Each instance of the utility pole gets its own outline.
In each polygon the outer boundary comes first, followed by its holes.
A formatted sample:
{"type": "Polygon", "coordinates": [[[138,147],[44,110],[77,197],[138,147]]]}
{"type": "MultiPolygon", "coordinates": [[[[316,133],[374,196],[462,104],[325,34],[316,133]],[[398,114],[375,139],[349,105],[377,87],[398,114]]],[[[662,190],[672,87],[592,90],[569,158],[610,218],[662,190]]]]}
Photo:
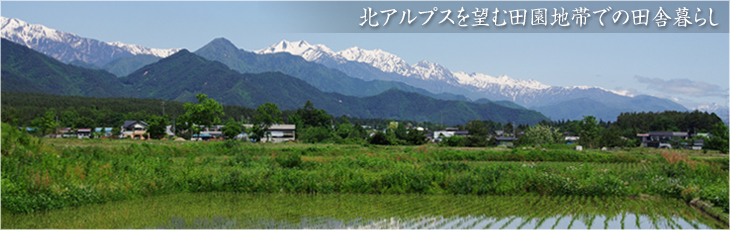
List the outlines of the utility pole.
{"type": "Polygon", "coordinates": [[[165,101],[162,101],[162,115],[164,118],[165,114],[165,101]]]}

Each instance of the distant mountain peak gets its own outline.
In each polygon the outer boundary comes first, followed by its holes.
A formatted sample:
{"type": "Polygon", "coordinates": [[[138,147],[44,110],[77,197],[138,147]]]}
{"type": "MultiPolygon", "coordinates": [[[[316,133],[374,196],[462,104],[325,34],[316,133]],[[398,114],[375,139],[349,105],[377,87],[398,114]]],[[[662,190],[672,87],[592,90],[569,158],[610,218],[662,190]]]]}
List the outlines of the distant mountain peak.
{"type": "MultiPolygon", "coordinates": [[[[410,65],[404,60],[396,55],[380,49],[368,50],[355,46],[344,49],[333,53],[323,45],[318,44],[316,49],[310,45],[306,48],[289,45],[284,49],[281,42],[270,47],[254,52],[265,53],[285,52],[303,57],[305,60],[321,64],[341,71],[349,75],[364,79],[397,81],[425,89],[433,93],[448,93],[466,95],[473,100],[484,98],[497,101],[502,100],[512,101],[524,107],[550,106],[580,98],[585,98],[610,105],[610,111],[641,111],[682,110],[683,106],[668,100],[661,100],[654,98],[650,100],[639,100],[629,90],[610,90],[594,86],[572,86],[564,87],[547,85],[533,79],[520,79],[512,78],[506,75],[492,76],[480,73],[469,73],[461,71],[453,71],[438,63],[422,60],[410,65]]],[[[577,107],[563,114],[558,109],[554,118],[579,117],[592,111],[577,107]]],[[[591,115],[599,115],[607,119],[613,119],[612,114],[604,113],[591,115]]]]}
{"type": "Polygon", "coordinates": [[[290,42],[283,40],[271,46],[254,52],[259,53],[269,53],[286,52],[303,57],[308,61],[312,61],[316,62],[321,59],[327,57],[339,63],[345,63],[348,61],[365,63],[387,73],[395,73],[406,77],[431,81],[436,80],[443,81],[447,84],[465,85],[470,87],[483,88],[487,87],[491,84],[498,84],[502,87],[520,88],[543,89],[552,87],[533,80],[519,80],[510,78],[504,75],[496,78],[484,74],[457,72],[453,72],[444,66],[424,60],[411,65],[397,55],[388,52],[381,49],[367,50],[357,46],[353,46],[337,52],[333,52],[325,46],[320,44],[314,45],[297,46],[290,42]]]}
{"type": "Polygon", "coordinates": [[[253,51],[254,53],[259,54],[270,54],[284,52],[303,57],[305,60],[310,61],[318,58],[323,55],[333,56],[334,52],[326,46],[320,44],[312,45],[307,42],[303,40],[292,42],[285,40],[283,40],[269,47],[259,50],[253,51]]]}
{"type": "Polygon", "coordinates": [[[104,42],[93,39],[79,37],[73,33],[65,32],[54,29],[38,24],[30,24],[19,19],[2,17],[2,28],[0,33],[1,37],[43,53],[60,61],[68,63],[75,60],[79,60],[96,65],[101,66],[117,58],[138,55],[150,55],[162,58],[169,56],[180,50],[176,48],[168,49],[147,48],[140,45],[126,44],[118,41],[114,42],[104,42]]]}
{"type": "Polygon", "coordinates": [[[62,41],[65,34],[76,36],[71,33],[66,33],[38,24],[30,24],[24,21],[14,18],[10,18],[2,17],[2,27],[1,31],[2,37],[8,39],[11,35],[15,35],[19,37],[24,42],[20,42],[13,40],[15,42],[27,46],[35,40],[42,38],[50,39],[56,41],[62,41]]]}
{"type": "Polygon", "coordinates": [[[230,51],[235,51],[239,49],[229,40],[225,38],[221,37],[220,38],[216,38],[211,41],[202,48],[200,49],[204,49],[206,47],[211,47],[209,46],[215,47],[219,49],[229,50],[230,51]]]}

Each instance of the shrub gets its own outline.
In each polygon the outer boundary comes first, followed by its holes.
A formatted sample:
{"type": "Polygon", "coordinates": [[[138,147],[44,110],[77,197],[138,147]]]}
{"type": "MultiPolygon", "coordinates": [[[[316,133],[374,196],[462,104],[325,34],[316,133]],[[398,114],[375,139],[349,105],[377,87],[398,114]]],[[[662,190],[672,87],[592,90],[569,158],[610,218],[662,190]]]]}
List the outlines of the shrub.
{"type": "Polygon", "coordinates": [[[301,153],[297,151],[295,151],[295,152],[283,154],[276,156],[275,161],[282,167],[286,168],[290,168],[299,167],[300,166],[302,162],[301,157],[301,153]]]}

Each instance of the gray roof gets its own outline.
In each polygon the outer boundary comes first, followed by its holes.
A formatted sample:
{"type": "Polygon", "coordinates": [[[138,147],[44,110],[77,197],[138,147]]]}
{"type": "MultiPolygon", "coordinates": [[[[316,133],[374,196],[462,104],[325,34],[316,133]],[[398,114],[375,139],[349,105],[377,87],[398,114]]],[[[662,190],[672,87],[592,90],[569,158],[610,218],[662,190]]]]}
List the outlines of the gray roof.
{"type": "Polygon", "coordinates": [[[518,139],[515,137],[500,137],[502,136],[494,138],[498,141],[514,141],[518,139]]]}
{"type": "Polygon", "coordinates": [[[125,128],[131,125],[133,125],[137,123],[139,123],[145,126],[149,126],[148,124],[143,121],[125,121],[123,126],[121,126],[125,128]]]}
{"type": "Polygon", "coordinates": [[[656,131],[651,131],[653,132],[648,132],[649,136],[663,136],[680,137],[684,137],[688,136],[688,133],[686,132],[674,132],[656,131]]]}

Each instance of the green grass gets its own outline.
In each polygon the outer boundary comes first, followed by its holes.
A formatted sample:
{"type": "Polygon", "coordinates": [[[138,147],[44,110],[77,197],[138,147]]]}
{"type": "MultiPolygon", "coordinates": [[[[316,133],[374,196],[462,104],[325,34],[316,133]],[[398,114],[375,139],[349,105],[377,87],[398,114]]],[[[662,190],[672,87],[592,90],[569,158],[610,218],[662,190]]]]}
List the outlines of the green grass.
{"type": "MultiPolygon", "coordinates": [[[[430,145],[412,147],[315,144],[258,144],[227,142],[197,142],[107,140],[31,139],[28,145],[3,145],[2,170],[2,213],[34,215],[40,211],[54,210],[120,201],[134,201],[172,194],[230,192],[264,194],[361,194],[474,195],[487,196],[506,195],[562,197],[582,204],[594,199],[620,199],[647,195],[675,199],[681,203],[697,197],[714,204],[727,214],[728,194],[727,155],[704,157],[682,151],[663,151],[652,149],[634,149],[619,151],[578,151],[562,149],[447,148],[430,145]]],[[[621,213],[621,207],[608,206],[608,210],[617,210],[610,215],[621,213]]]]}

